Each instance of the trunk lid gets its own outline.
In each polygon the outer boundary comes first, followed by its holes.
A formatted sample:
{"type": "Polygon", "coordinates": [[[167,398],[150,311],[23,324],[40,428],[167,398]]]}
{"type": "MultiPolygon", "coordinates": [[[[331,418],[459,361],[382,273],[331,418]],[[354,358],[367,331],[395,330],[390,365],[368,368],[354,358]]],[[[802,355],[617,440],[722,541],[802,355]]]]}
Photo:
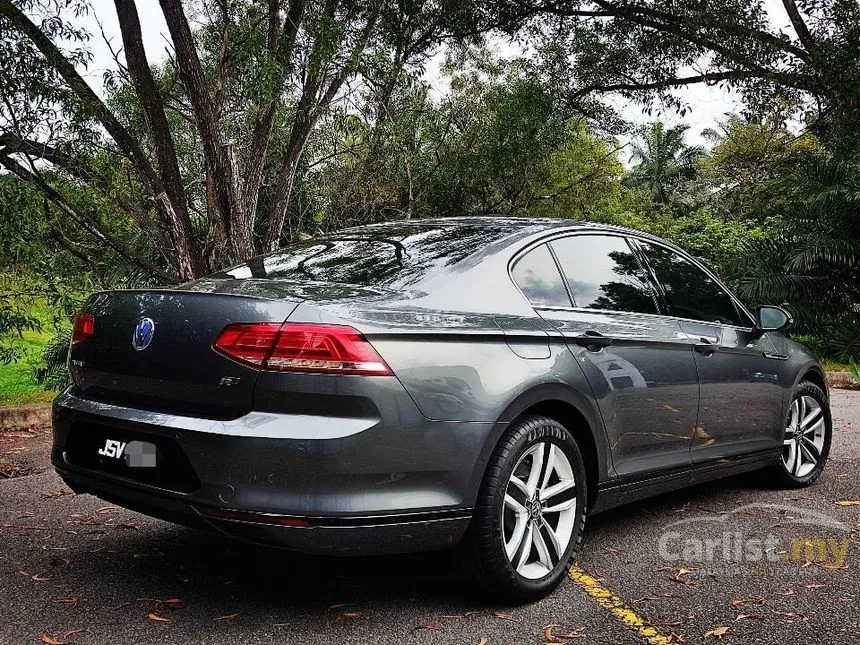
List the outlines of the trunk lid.
{"type": "Polygon", "coordinates": [[[84,396],[102,401],[152,410],[216,418],[234,418],[248,412],[252,408],[254,386],[259,372],[229,359],[213,349],[213,344],[226,325],[237,322],[284,322],[303,298],[288,286],[270,281],[245,281],[208,279],[173,290],[121,291],[104,292],[93,295],[85,308],[95,319],[93,336],[70,351],[70,368],[74,382],[84,396]]]}

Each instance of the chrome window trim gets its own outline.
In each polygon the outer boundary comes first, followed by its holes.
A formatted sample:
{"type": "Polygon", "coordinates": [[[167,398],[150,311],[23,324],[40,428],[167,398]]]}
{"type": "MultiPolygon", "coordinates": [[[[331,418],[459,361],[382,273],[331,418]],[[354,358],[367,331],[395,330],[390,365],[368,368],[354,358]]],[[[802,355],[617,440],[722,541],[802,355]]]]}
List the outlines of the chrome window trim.
{"type": "MultiPolygon", "coordinates": [[[[527,298],[513,278],[512,271],[514,264],[531,250],[542,244],[566,237],[595,235],[628,238],[661,246],[691,262],[713,280],[730,298],[740,310],[748,316],[751,322],[755,319],[749,311],[725,285],[724,283],[700,262],[686,252],[665,242],[634,231],[627,232],[622,230],[606,229],[581,230],[575,229],[566,229],[559,231],[548,231],[544,236],[532,241],[514,253],[507,265],[508,276],[516,289],[533,310],[553,310],[574,312],[635,315],[661,318],[740,330],[750,332],[754,330],[754,325],[742,326],[680,317],[667,314],[653,314],[612,310],[602,310],[573,307],[535,305],[527,298]]],[[[556,261],[556,266],[566,287],[566,279],[551,246],[547,246],[556,261]]],[[[568,293],[573,303],[572,294],[568,293]]]]}

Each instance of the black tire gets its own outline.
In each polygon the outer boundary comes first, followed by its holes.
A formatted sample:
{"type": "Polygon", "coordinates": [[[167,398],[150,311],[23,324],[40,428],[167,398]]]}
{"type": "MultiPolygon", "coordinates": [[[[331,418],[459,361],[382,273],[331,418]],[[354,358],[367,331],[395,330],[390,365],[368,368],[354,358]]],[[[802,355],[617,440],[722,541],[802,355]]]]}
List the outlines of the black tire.
{"type": "MultiPolygon", "coordinates": [[[[465,546],[476,581],[483,590],[497,599],[516,602],[526,602],[539,599],[550,593],[565,577],[583,536],[587,495],[587,482],[581,451],[569,431],[555,419],[539,416],[524,416],[513,422],[501,438],[488,464],[481,486],[465,546]],[[505,552],[503,527],[505,494],[515,468],[529,449],[541,442],[549,442],[562,451],[570,465],[575,482],[575,510],[569,542],[561,554],[555,567],[543,577],[532,579],[519,575],[505,552]]],[[[540,519],[535,519],[533,526],[540,526],[540,519]]]]}
{"type": "Polygon", "coordinates": [[[789,437],[789,428],[794,402],[804,397],[810,397],[816,401],[821,408],[824,422],[824,430],[823,443],[817,463],[812,470],[800,476],[790,471],[786,463],[786,454],[790,451],[786,448],[770,470],[776,486],[787,489],[795,489],[809,486],[819,478],[825,466],[830,450],[832,435],[832,424],[831,415],[826,394],[816,383],[804,380],[799,383],[792,398],[792,403],[789,407],[789,411],[783,425],[782,437],[784,442],[789,437]]]}

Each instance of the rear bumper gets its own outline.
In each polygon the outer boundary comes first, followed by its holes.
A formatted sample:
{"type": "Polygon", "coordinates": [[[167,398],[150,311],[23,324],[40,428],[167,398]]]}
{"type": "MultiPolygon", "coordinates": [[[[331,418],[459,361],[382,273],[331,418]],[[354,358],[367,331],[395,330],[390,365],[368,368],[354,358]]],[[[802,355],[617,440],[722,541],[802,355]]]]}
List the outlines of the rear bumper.
{"type": "Polygon", "coordinates": [[[214,529],[234,538],[312,553],[343,554],[394,553],[441,549],[457,544],[468,526],[475,488],[474,473],[480,469],[481,449],[492,424],[435,422],[409,413],[402,414],[397,427],[388,426],[378,418],[352,419],[253,412],[232,421],[199,419],[108,404],[83,398],[72,388],[58,396],[53,408],[54,442],[51,459],[57,471],[74,491],[94,494],[115,504],[166,520],[195,527],[214,529]],[[89,424],[174,440],[181,448],[200,483],[194,491],[179,492],[76,463],[65,449],[71,433],[86,432],[89,424]],[[258,518],[238,513],[260,514],[258,518]]]}

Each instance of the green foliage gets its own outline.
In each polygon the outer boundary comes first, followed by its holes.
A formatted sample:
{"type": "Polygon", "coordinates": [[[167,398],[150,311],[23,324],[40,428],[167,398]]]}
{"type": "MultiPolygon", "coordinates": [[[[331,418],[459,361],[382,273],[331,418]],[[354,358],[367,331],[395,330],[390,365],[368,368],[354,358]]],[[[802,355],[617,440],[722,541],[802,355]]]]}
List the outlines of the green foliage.
{"type": "Polygon", "coordinates": [[[860,383],[860,368],[856,363],[852,361],[849,366],[849,371],[855,383],[860,383]]]}
{"type": "Polygon", "coordinates": [[[686,146],[683,137],[690,126],[680,125],[667,129],[662,122],[657,121],[638,130],[639,138],[634,144],[631,159],[635,164],[628,178],[628,184],[634,187],[646,187],[650,192],[655,203],[677,202],[680,188],[696,176],[696,164],[703,153],[702,148],[686,146]]]}
{"type": "Polygon", "coordinates": [[[60,391],[70,384],[70,377],[67,367],[68,356],[71,337],[71,330],[67,328],[60,328],[56,334],[44,347],[41,354],[41,362],[32,371],[33,381],[48,390],[60,391]]]}
{"type": "Polygon", "coordinates": [[[819,155],[811,158],[781,179],[780,184],[789,195],[787,209],[780,220],[779,230],[767,237],[746,241],[744,245],[746,254],[738,272],[738,288],[748,298],[764,302],[787,303],[795,315],[797,332],[814,334],[821,338],[822,349],[830,356],[850,358],[860,356],[860,209],[860,167],[825,155],[819,155]]]}

